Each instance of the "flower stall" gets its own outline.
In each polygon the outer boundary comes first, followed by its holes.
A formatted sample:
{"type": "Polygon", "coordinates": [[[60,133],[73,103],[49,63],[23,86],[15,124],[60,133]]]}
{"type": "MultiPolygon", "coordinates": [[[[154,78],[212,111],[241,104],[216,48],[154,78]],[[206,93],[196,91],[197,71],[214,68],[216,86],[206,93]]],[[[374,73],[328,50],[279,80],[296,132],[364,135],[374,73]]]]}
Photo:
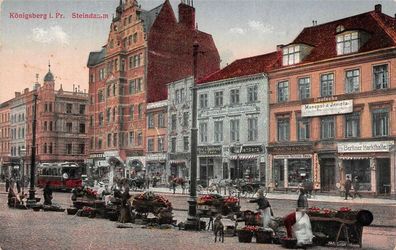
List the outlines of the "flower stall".
{"type": "Polygon", "coordinates": [[[238,212],[240,208],[238,204],[238,198],[232,196],[224,197],[218,194],[207,194],[198,197],[197,202],[197,212],[200,217],[212,217],[218,214],[227,215],[238,212]]]}
{"type": "Polygon", "coordinates": [[[97,191],[94,190],[88,187],[80,187],[78,188],[73,189],[72,193],[73,193],[71,198],[73,202],[73,207],[67,209],[69,215],[70,214],[77,214],[81,216],[86,216],[95,217],[97,212],[101,214],[105,213],[103,212],[105,208],[105,202],[100,199],[98,195],[97,191]],[[78,212],[78,210],[84,210],[84,212],[80,211],[80,213],[76,213],[78,212]]]}
{"type": "Polygon", "coordinates": [[[362,248],[362,243],[363,227],[370,225],[373,220],[373,216],[371,212],[367,210],[353,210],[347,207],[342,207],[337,210],[326,208],[311,207],[307,212],[310,218],[313,232],[317,241],[320,245],[324,245],[331,241],[337,244],[340,242],[346,242],[347,245],[352,244],[357,244],[362,248]]]}
{"type": "Polygon", "coordinates": [[[154,192],[149,191],[137,195],[133,198],[132,203],[132,207],[136,212],[138,217],[143,219],[147,219],[148,213],[152,213],[158,220],[158,224],[171,224],[173,219],[172,212],[172,205],[170,201],[164,197],[160,195],[156,195],[154,192]]]}

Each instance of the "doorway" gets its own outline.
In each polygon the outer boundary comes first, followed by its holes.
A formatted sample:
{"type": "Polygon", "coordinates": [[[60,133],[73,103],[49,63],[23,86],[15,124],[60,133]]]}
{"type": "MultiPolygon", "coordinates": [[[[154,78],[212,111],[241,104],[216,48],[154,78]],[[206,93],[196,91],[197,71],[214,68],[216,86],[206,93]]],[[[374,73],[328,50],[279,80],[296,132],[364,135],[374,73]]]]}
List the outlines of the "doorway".
{"type": "Polygon", "coordinates": [[[320,160],[320,171],[321,187],[321,191],[323,192],[327,192],[333,190],[335,190],[336,187],[335,182],[335,159],[333,158],[323,158],[321,159],[320,160]]]}
{"type": "Polygon", "coordinates": [[[390,190],[391,186],[390,179],[391,174],[390,171],[390,160],[389,158],[386,158],[382,159],[377,159],[377,190],[379,194],[383,194],[386,195],[390,194],[390,190]]]}

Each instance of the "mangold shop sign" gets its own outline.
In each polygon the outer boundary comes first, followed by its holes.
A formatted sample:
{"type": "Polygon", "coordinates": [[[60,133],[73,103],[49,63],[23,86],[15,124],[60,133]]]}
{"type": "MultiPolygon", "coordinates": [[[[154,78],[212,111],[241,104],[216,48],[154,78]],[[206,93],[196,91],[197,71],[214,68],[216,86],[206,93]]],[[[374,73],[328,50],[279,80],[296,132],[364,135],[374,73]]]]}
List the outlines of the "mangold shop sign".
{"type": "Polygon", "coordinates": [[[342,114],[349,113],[353,112],[353,100],[343,100],[341,101],[333,101],[318,103],[305,104],[301,106],[301,116],[304,117],[323,116],[327,115],[342,114]]]}
{"type": "Polygon", "coordinates": [[[389,152],[392,145],[394,145],[394,141],[371,141],[369,142],[341,142],[337,144],[337,148],[339,153],[349,153],[380,152],[389,152]]]}

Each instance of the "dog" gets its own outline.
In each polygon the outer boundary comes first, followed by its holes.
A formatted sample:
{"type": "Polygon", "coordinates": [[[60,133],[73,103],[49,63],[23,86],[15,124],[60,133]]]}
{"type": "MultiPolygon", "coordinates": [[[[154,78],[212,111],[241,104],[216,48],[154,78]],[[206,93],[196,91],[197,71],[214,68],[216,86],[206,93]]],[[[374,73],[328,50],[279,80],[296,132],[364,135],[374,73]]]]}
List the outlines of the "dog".
{"type": "Polygon", "coordinates": [[[221,220],[223,216],[219,215],[215,218],[213,225],[213,229],[215,237],[215,242],[217,242],[217,237],[219,237],[219,243],[221,239],[221,242],[224,243],[224,226],[221,220]]]}

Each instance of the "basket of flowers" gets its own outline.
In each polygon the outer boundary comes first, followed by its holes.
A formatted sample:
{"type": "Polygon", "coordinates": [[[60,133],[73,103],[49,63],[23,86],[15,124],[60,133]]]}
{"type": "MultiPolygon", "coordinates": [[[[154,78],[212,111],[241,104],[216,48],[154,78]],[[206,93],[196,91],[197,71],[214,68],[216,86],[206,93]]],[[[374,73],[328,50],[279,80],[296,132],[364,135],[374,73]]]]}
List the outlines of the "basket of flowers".
{"type": "Polygon", "coordinates": [[[253,226],[244,226],[243,228],[237,231],[238,237],[239,242],[245,243],[249,243],[252,242],[252,238],[255,233],[258,229],[257,227],[253,226]]]}
{"type": "Polygon", "coordinates": [[[336,216],[337,212],[336,210],[328,208],[321,208],[323,209],[316,207],[312,207],[308,209],[308,215],[314,217],[319,217],[332,218],[336,216]]]}

